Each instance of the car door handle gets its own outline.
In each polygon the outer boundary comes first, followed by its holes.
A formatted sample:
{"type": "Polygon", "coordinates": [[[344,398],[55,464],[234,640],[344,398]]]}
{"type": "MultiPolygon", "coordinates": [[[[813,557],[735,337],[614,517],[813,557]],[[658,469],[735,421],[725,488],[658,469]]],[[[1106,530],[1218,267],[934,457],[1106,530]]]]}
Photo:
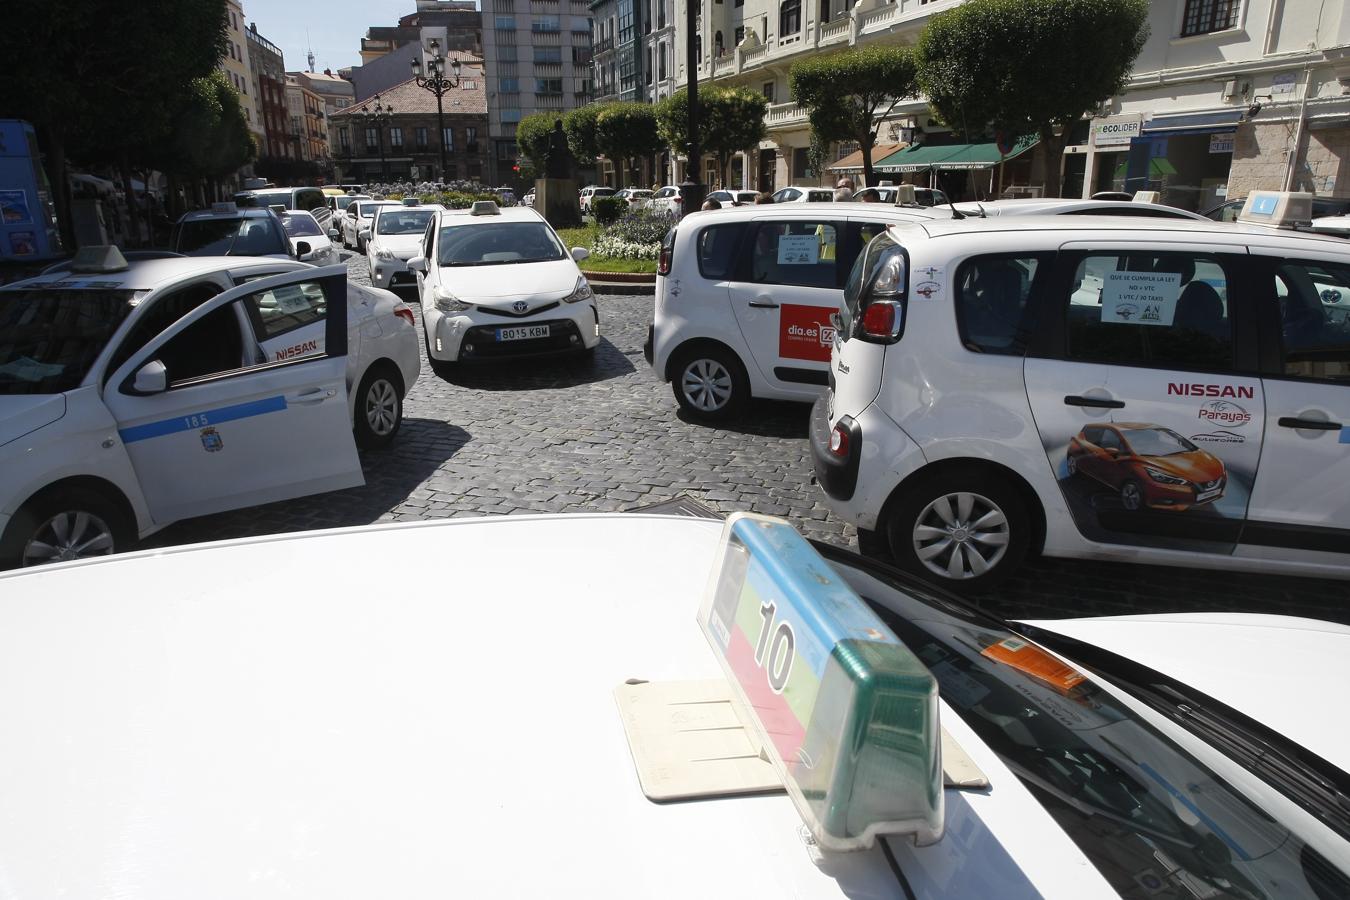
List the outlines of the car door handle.
{"type": "Polygon", "coordinates": [[[1282,417],[1278,419],[1278,426],[1296,429],[1327,431],[1338,431],[1342,429],[1341,423],[1306,419],[1294,417],[1282,417]]]}
{"type": "Polygon", "coordinates": [[[1075,395],[1064,396],[1064,404],[1089,408],[1108,409],[1115,409],[1124,408],[1125,402],[1117,400],[1086,397],[1075,395]]]}
{"type": "Polygon", "coordinates": [[[316,388],[298,395],[287,398],[287,403],[291,405],[313,405],[336,396],[336,391],[332,389],[326,390],[316,388]]]}
{"type": "Polygon", "coordinates": [[[753,308],[774,309],[779,308],[779,304],[771,301],[761,300],[757,300],[748,302],[748,306],[753,308]]]}

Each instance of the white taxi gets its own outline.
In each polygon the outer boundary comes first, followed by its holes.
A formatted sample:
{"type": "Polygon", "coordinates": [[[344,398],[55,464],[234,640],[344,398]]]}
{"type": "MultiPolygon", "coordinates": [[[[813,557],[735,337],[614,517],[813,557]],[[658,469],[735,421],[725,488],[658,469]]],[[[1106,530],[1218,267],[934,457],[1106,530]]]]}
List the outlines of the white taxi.
{"type": "Polygon", "coordinates": [[[1329,690],[1350,680],[1350,628],[1306,619],[1218,614],[1061,620],[1013,625],[845,551],[807,543],[782,522],[592,514],[386,525],[173,548],[0,576],[0,718],[17,738],[0,742],[0,864],[13,897],[251,897],[877,898],[1093,900],[1126,897],[1328,900],[1350,896],[1349,725],[1329,708],[1329,690]],[[353,559],[398,559],[401,590],[390,592],[387,566],[340,564],[353,559]],[[455,597],[443,592],[447,546],[461,559],[455,597]],[[607,562],[579,570],[575,561],[599,548],[607,562]]]}
{"type": "Polygon", "coordinates": [[[340,234],[336,228],[331,228],[325,231],[311,213],[297,210],[283,210],[277,212],[297,260],[319,266],[334,265],[342,260],[332,240],[340,234]]]}
{"type": "Polygon", "coordinates": [[[518,207],[501,209],[493,201],[479,201],[469,210],[435,212],[423,236],[420,254],[407,262],[408,269],[416,273],[428,359],[434,371],[444,372],[454,363],[593,351],[600,341],[599,314],[594,295],[576,263],[589,255],[583,247],[569,252],[548,222],[533,209],[518,207]]]}
{"type": "Polygon", "coordinates": [[[360,200],[349,205],[342,223],[342,241],[349,247],[354,247],[360,252],[365,252],[367,234],[379,210],[388,207],[397,207],[402,205],[396,201],[374,200],[360,200]]]}
{"type": "Polygon", "coordinates": [[[417,377],[420,365],[412,311],[387,292],[348,284],[342,265],[319,269],[292,261],[240,258],[162,258],[127,263],[114,248],[85,248],[73,265],[0,289],[0,546],[0,566],[27,565],[116,552],[174,520],[363,484],[356,446],[380,446],[392,440],[402,419],[402,399],[417,377]]]}
{"type": "Polygon", "coordinates": [[[400,286],[411,286],[416,283],[415,274],[407,266],[408,259],[420,255],[422,239],[436,211],[446,209],[438,204],[421,204],[406,201],[402,204],[383,208],[376,211],[370,226],[362,230],[362,237],[366,243],[370,278],[375,286],[388,289],[400,286]]]}
{"type": "Polygon", "coordinates": [[[978,588],[1003,578],[1030,553],[1212,568],[1232,572],[1271,571],[1350,578],[1350,320],[1340,298],[1350,296],[1350,247],[1342,240],[1249,223],[1277,221],[1283,195],[1254,192],[1239,224],[1153,219],[1041,217],[928,221],[891,229],[868,245],[849,276],[832,346],[831,391],[818,401],[811,417],[815,472],[836,514],[857,527],[865,550],[888,551],[906,568],[948,585],[978,588]]]}

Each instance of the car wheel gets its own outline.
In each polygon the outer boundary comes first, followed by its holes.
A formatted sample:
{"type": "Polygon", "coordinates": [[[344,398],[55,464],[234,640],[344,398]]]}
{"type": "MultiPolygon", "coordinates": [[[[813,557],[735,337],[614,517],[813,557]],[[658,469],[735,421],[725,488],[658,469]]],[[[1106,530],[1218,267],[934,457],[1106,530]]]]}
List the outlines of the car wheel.
{"type": "Polygon", "coordinates": [[[977,471],[953,470],[923,481],[900,500],[889,520],[886,534],[897,565],[938,584],[957,590],[980,591],[997,583],[1020,565],[1030,545],[1031,520],[1022,497],[1014,488],[977,471]]]}
{"type": "Polygon", "coordinates": [[[1078,467],[1077,458],[1074,456],[1067,456],[1067,471],[1070,477],[1075,476],[1078,472],[1078,467]]]}
{"type": "Polygon", "coordinates": [[[1120,485],[1120,498],[1122,506],[1129,511],[1138,511],[1144,506],[1144,500],[1142,491],[1137,481],[1129,480],[1120,485]]]}
{"type": "Polygon", "coordinates": [[[748,378],[739,360],[731,352],[710,345],[682,353],[675,366],[672,387],[676,400],[683,409],[693,417],[707,421],[724,421],[738,415],[748,401],[749,393],[748,378]]]}
{"type": "Polygon", "coordinates": [[[0,540],[0,564],[5,567],[38,565],[104,556],[127,549],[132,541],[132,530],[123,511],[115,503],[96,493],[71,490],[58,490],[32,499],[16,513],[0,540]]]}
{"type": "Polygon", "coordinates": [[[364,449],[373,449],[385,447],[394,439],[400,429],[403,412],[403,400],[401,384],[398,378],[391,373],[387,366],[372,367],[365,375],[358,389],[354,417],[354,429],[358,446],[364,449]]]}

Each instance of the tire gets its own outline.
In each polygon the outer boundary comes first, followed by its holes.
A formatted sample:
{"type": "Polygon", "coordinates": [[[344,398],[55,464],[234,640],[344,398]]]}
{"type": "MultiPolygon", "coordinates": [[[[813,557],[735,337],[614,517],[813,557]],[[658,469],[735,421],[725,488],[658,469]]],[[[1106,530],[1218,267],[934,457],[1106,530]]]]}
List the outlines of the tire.
{"type": "Polygon", "coordinates": [[[680,352],[673,367],[672,389],[679,405],[693,418],[710,422],[727,421],[739,415],[748,402],[750,392],[748,378],[739,359],[730,351],[714,346],[703,346],[680,352]]]}
{"type": "Polygon", "coordinates": [[[133,542],[134,533],[126,514],[118,504],[95,492],[75,489],[57,489],[34,497],[17,512],[0,538],[0,566],[7,568],[105,556],[128,549],[133,542]]]}
{"type": "Polygon", "coordinates": [[[1078,474],[1078,469],[1077,458],[1071,455],[1067,457],[1066,465],[1068,474],[1071,478],[1072,477],[1078,474]]]}
{"type": "Polygon", "coordinates": [[[392,371],[391,367],[382,364],[367,371],[358,388],[354,414],[354,430],[358,446],[364,449],[376,449],[388,446],[399,432],[403,415],[403,391],[401,381],[392,371]]]}
{"type": "Polygon", "coordinates": [[[1137,481],[1127,480],[1120,487],[1120,500],[1123,507],[1128,511],[1134,512],[1143,508],[1144,504],[1143,494],[1137,481]]]}
{"type": "Polygon", "coordinates": [[[1022,563],[1031,544],[1032,520],[1021,494],[1012,486],[985,473],[968,469],[954,469],[921,481],[899,500],[887,524],[887,539],[897,565],[946,588],[964,592],[978,592],[998,584],[1022,563]]]}

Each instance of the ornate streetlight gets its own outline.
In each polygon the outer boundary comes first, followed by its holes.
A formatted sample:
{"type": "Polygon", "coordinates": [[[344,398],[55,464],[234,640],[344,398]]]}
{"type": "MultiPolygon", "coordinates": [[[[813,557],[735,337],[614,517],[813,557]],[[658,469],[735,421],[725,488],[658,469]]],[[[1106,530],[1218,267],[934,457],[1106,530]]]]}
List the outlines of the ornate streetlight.
{"type": "Polygon", "coordinates": [[[426,67],[425,73],[420,53],[411,60],[411,70],[417,85],[435,95],[437,102],[437,118],[439,134],[439,156],[440,164],[439,181],[445,181],[446,161],[445,128],[443,118],[443,95],[460,84],[461,61],[453,59],[449,62],[453,73],[449,78],[445,74],[445,57],[441,50],[439,39],[432,39],[429,43],[431,57],[426,67]]]}
{"type": "Polygon", "coordinates": [[[383,180],[386,184],[389,178],[383,142],[383,134],[385,127],[391,122],[393,111],[392,106],[381,103],[380,95],[376,94],[373,98],[375,104],[363,112],[354,113],[366,127],[374,127],[377,131],[377,140],[381,162],[381,171],[383,180]]]}

